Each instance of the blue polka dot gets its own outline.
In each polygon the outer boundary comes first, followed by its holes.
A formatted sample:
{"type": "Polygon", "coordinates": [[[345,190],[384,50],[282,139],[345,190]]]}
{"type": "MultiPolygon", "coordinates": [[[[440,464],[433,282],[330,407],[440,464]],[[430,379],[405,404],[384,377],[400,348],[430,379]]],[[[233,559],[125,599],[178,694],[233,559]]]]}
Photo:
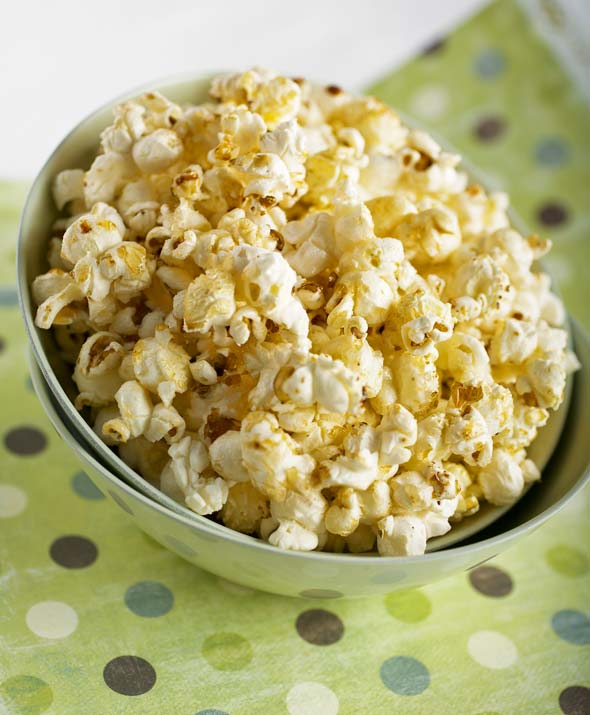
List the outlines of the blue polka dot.
{"type": "Polygon", "coordinates": [[[14,306],[18,305],[18,296],[15,288],[3,286],[4,287],[0,287],[0,306],[7,307],[14,306]]]}
{"type": "Polygon", "coordinates": [[[506,60],[503,54],[497,49],[489,48],[482,51],[477,57],[474,64],[476,73],[483,79],[491,79],[495,78],[504,72],[506,65],[506,60]]]}
{"type": "Polygon", "coordinates": [[[228,715],[227,711],[223,711],[218,709],[204,709],[206,710],[201,710],[196,713],[196,715],[228,715]]]}
{"type": "Polygon", "coordinates": [[[86,474],[85,472],[81,471],[74,475],[71,482],[74,492],[84,499],[91,500],[99,500],[106,499],[104,495],[94,484],[86,474]]]}
{"type": "Polygon", "coordinates": [[[169,588],[160,582],[152,581],[141,581],[128,588],[124,599],[127,606],[131,611],[137,615],[144,617],[156,617],[164,615],[170,611],[173,605],[174,599],[172,592],[169,588]]]}
{"type": "Polygon", "coordinates": [[[577,645],[590,645],[590,616],[575,610],[562,610],[554,614],[551,621],[552,628],[559,637],[564,640],[577,645]]]}
{"type": "Polygon", "coordinates": [[[539,141],[536,145],[534,151],[536,161],[540,164],[552,167],[562,165],[569,159],[570,153],[569,148],[565,141],[558,137],[548,137],[539,141]]]}
{"type": "Polygon", "coordinates": [[[430,683],[430,675],[428,670],[424,664],[414,658],[405,656],[396,656],[385,660],[380,669],[380,677],[386,687],[393,692],[400,695],[418,695],[428,688],[430,683]]]}

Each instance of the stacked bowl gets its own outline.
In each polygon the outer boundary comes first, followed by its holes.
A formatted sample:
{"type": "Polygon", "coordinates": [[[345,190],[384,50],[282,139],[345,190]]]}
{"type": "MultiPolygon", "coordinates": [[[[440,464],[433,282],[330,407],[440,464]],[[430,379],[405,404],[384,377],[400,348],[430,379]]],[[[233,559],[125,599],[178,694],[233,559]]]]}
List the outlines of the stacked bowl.
{"type": "MultiPolygon", "coordinates": [[[[190,562],[210,572],[252,588],[284,595],[323,598],[366,596],[429,583],[453,573],[475,567],[500,553],[560,510],[588,481],[590,406],[590,352],[585,335],[570,321],[572,346],[583,366],[569,379],[568,398],[546,426],[533,447],[533,458],[543,469],[542,478],[510,509],[484,507],[478,515],[464,521],[447,535],[432,540],[429,553],[412,557],[380,557],[375,554],[360,555],[317,552],[282,551],[253,537],[235,531],[199,515],[164,494],[126,464],[100,440],[74,406],[75,388],[69,366],[64,363],[50,332],[39,330],[34,323],[35,308],[31,293],[32,280],[47,269],[46,251],[50,228],[57,215],[51,195],[52,179],[63,169],[89,165],[96,152],[100,132],[111,122],[112,108],[122,97],[83,120],[59,145],[34,181],[23,213],[18,246],[18,279],[20,300],[30,343],[32,380],[39,399],[58,433],[70,446],[97,487],[112,500],[146,533],[190,562]]],[[[211,76],[162,82],[156,88],[177,103],[197,103],[205,100],[211,76]]]]}

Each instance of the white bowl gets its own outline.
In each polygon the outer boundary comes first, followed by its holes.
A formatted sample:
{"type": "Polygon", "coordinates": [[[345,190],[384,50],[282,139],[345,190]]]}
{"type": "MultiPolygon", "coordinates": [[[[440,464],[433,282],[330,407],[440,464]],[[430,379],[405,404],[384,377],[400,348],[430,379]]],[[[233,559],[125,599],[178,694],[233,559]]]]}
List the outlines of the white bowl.
{"type": "MultiPolygon", "coordinates": [[[[106,105],[82,121],[60,144],[43,167],[33,184],[23,212],[18,249],[18,273],[20,298],[26,325],[34,355],[46,381],[62,409],[66,423],[81,444],[95,455],[102,464],[137,490],[177,514],[185,517],[216,533],[221,533],[226,527],[194,513],[183,504],[176,502],[150,483],[123,461],[116,452],[103,443],[72,404],[76,391],[71,376],[71,371],[61,360],[51,333],[38,330],[34,324],[34,306],[31,299],[30,286],[34,277],[46,269],[46,246],[49,227],[57,215],[50,189],[53,178],[61,169],[88,166],[96,152],[101,130],[112,122],[112,106],[125,98],[137,95],[142,90],[135,90],[106,105]]],[[[510,507],[496,507],[485,503],[477,514],[455,525],[452,530],[443,536],[429,540],[428,551],[444,548],[470,537],[502,516],[510,507]]],[[[557,443],[566,417],[571,384],[569,379],[566,398],[558,411],[553,414],[529,451],[539,470],[543,470],[557,443]]],[[[149,89],[157,89],[174,101],[181,103],[197,103],[205,100],[211,75],[196,78],[169,80],[150,85],[149,89]]],[[[475,171],[469,169],[479,182],[485,184],[475,171]]],[[[512,216],[513,223],[519,224],[518,217],[512,216]]]]}

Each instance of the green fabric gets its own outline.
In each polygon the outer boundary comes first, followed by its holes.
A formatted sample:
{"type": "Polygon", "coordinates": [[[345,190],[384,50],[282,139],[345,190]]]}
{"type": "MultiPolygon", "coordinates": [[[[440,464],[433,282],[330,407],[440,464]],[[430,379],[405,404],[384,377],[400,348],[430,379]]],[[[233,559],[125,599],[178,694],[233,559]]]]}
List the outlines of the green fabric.
{"type": "MultiPolygon", "coordinates": [[[[85,477],[68,449],[51,428],[28,383],[26,339],[14,298],[14,238],[24,187],[0,183],[0,372],[2,379],[0,425],[0,712],[15,715],[102,713],[154,715],[207,713],[324,715],[370,713],[504,714],[584,713],[590,698],[590,618],[590,538],[588,489],[555,518],[511,550],[479,568],[415,592],[403,592],[361,601],[308,601],[276,597],[226,583],[186,563],[137,530],[85,477]]],[[[375,87],[379,94],[441,133],[512,193],[516,207],[536,231],[535,208],[548,197],[568,204],[569,220],[547,233],[555,239],[558,274],[569,308],[588,324],[588,285],[583,279],[588,257],[587,224],[588,146],[583,127],[585,111],[570,84],[512,4],[494,5],[453,34],[438,52],[417,59],[375,87]],[[490,109],[508,119],[506,133],[484,144],[472,138],[472,126],[490,109]],[[430,107],[439,107],[436,120],[427,118],[428,97],[417,102],[414,89],[431,85],[443,90],[430,93],[430,107]],[[536,142],[549,135],[564,139],[544,149],[545,165],[539,166],[534,157],[536,142]],[[479,62],[487,79],[479,78],[472,68],[483,48],[497,50],[479,62]]]]}

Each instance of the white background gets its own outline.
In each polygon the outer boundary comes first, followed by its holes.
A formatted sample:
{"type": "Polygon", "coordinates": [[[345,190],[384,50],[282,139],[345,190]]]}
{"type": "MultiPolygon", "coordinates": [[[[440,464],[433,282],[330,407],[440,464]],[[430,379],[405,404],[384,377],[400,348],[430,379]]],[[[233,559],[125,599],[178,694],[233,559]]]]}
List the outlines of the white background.
{"type": "Polygon", "coordinates": [[[108,100],[137,85],[172,74],[223,69],[244,69],[257,63],[287,73],[359,89],[410,57],[484,5],[486,0],[291,0],[223,0],[204,2],[185,0],[97,0],[93,2],[67,0],[7,0],[3,7],[0,46],[0,178],[33,177],[60,139],[84,116],[108,100]]]}

